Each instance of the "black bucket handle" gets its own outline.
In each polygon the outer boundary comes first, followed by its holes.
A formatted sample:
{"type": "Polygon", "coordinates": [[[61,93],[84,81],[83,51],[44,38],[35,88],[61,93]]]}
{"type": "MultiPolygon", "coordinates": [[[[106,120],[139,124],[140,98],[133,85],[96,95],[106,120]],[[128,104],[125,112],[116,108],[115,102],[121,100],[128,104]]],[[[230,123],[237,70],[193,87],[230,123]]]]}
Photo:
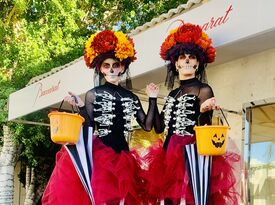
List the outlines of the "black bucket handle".
{"type": "MultiPolygon", "coordinates": [[[[79,110],[78,106],[75,105],[75,109],[74,108],[73,104],[72,106],[71,104],[72,109],[72,113],[78,112],[76,113],[80,114],[80,110],[79,110]],[[74,110],[76,109],[76,111],[74,110]]],[[[59,113],[61,110],[61,108],[64,102],[64,99],[63,99],[58,109],[59,113]]],[[[75,96],[71,96],[74,97],[76,103],[78,103],[77,98],[75,96]]]]}
{"type": "Polygon", "coordinates": [[[223,117],[225,120],[228,126],[229,127],[230,127],[229,122],[228,124],[227,118],[226,118],[224,113],[222,109],[220,107],[219,111],[220,110],[223,116],[223,117]]]}
{"type": "MultiPolygon", "coordinates": [[[[230,126],[226,117],[225,116],[225,115],[222,109],[220,109],[222,108],[218,109],[221,113],[226,122],[228,126],[229,128],[230,126]]],[[[200,121],[201,113],[198,117],[198,126],[200,126],[200,121]]],[[[210,121],[212,121],[212,119],[209,114],[210,121]]],[[[220,120],[223,126],[223,122],[220,118],[220,120]]]]}

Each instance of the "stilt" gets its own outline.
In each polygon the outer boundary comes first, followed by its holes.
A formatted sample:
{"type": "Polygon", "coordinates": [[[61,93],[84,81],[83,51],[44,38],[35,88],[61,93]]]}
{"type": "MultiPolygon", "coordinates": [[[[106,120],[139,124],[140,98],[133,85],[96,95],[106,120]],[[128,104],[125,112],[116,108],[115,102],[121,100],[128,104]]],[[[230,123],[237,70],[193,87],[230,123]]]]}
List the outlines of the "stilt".
{"type": "Polygon", "coordinates": [[[186,205],[186,202],[184,198],[181,198],[180,203],[180,205],[186,205]]]}
{"type": "Polygon", "coordinates": [[[121,199],[119,205],[124,205],[125,201],[125,199],[121,199]]]}
{"type": "Polygon", "coordinates": [[[210,177],[212,160],[211,156],[202,156],[197,153],[195,144],[185,145],[187,156],[188,161],[187,166],[188,171],[189,169],[189,176],[192,187],[195,205],[207,205],[208,199],[208,195],[210,187],[209,188],[210,181],[210,177]]]}

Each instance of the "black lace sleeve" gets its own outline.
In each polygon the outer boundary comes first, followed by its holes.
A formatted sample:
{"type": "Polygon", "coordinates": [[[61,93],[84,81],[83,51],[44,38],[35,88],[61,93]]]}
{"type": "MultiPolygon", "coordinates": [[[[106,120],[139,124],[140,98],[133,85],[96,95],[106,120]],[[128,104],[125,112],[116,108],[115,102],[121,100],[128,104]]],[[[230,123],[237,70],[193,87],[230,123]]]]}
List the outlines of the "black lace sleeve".
{"type": "MultiPolygon", "coordinates": [[[[163,110],[160,114],[158,109],[157,107],[154,118],[154,128],[156,133],[158,133],[158,134],[163,132],[164,130],[164,115],[163,110]]],[[[162,108],[165,109],[165,108],[166,107],[162,108]]]]}
{"type": "Polygon", "coordinates": [[[142,128],[146,131],[150,131],[152,129],[153,125],[154,116],[156,111],[157,105],[157,98],[149,98],[149,105],[147,113],[147,116],[145,113],[143,109],[139,99],[136,96],[136,100],[138,100],[138,102],[137,106],[141,108],[139,109],[137,109],[136,118],[137,121],[142,128]]]}
{"type": "MultiPolygon", "coordinates": [[[[200,105],[208,99],[214,97],[214,94],[211,87],[209,85],[205,84],[203,84],[203,85],[200,89],[199,97],[198,95],[200,101],[199,105],[200,105]]],[[[199,123],[201,125],[206,125],[204,124],[211,125],[212,121],[212,119],[213,111],[207,111],[209,112],[202,113],[200,114],[199,123]]]]}
{"type": "Polygon", "coordinates": [[[80,113],[85,119],[84,125],[89,126],[94,126],[93,115],[94,103],[95,99],[95,95],[93,90],[91,90],[87,92],[85,98],[85,106],[81,108],[80,109],[80,113]]]}

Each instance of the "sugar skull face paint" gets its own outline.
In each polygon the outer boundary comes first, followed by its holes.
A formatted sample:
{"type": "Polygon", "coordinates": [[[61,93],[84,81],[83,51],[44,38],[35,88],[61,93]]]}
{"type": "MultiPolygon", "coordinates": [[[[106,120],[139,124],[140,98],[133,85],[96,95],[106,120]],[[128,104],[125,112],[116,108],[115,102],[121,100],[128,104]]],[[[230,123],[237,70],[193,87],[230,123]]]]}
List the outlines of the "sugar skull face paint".
{"type": "Polygon", "coordinates": [[[122,63],[117,60],[112,58],[106,58],[102,63],[100,69],[101,72],[104,76],[107,82],[109,82],[113,84],[118,84],[120,77],[124,71],[124,65],[120,64],[122,63]]]}
{"type": "Polygon", "coordinates": [[[199,65],[199,61],[198,61],[196,56],[192,54],[181,54],[178,58],[178,59],[175,64],[177,69],[179,73],[179,77],[180,79],[184,79],[192,77],[195,77],[195,74],[197,69],[199,65]]]}

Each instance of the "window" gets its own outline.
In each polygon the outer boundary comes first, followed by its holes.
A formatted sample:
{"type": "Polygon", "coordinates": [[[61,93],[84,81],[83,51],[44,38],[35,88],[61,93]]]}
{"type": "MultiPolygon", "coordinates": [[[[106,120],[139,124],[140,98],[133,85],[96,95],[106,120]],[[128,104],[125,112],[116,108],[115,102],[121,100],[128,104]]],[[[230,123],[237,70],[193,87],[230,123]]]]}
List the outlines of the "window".
{"type": "Polygon", "coordinates": [[[273,104],[266,104],[258,106],[253,106],[247,109],[246,110],[245,133],[245,144],[244,148],[245,170],[247,182],[246,187],[247,198],[250,205],[273,205],[275,200],[275,143],[275,103],[273,104]]]}

